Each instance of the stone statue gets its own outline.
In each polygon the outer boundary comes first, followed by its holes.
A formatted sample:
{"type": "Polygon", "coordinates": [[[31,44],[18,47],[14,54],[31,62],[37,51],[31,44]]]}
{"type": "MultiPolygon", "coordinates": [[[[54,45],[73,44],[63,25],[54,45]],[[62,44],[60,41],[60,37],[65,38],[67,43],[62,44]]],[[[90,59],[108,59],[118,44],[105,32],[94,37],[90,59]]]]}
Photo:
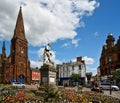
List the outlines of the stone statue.
{"type": "Polygon", "coordinates": [[[52,55],[52,53],[50,51],[50,43],[48,43],[45,47],[43,57],[43,64],[52,65],[53,65],[53,63],[51,59],[52,55]]]}

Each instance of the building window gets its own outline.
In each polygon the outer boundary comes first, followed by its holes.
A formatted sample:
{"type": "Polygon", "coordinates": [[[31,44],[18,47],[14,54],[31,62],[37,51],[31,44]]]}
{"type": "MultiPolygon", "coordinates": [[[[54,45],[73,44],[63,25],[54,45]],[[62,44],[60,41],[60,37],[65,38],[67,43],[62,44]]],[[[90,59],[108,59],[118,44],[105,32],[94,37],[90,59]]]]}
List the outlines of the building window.
{"type": "Polygon", "coordinates": [[[63,66],[63,70],[64,72],[64,68],[63,66]]]}
{"type": "Polygon", "coordinates": [[[64,74],[63,72],[63,76],[64,78],[64,74]]]}
{"type": "Polygon", "coordinates": [[[64,67],[64,71],[66,71],[66,67],[64,67]]]}
{"type": "Polygon", "coordinates": [[[61,68],[59,68],[58,71],[61,72],[61,68]]]}
{"type": "Polygon", "coordinates": [[[74,71],[74,64],[72,67],[72,71],[74,71]]]}
{"type": "Polygon", "coordinates": [[[79,70],[81,70],[82,66],[80,64],[79,66],[79,70]]]}
{"type": "Polygon", "coordinates": [[[59,73],[59,74],[61,78],[61,73],[59,73]]]}
{"type": "Polygon", "coordinates": [[[68,71],[68,67],[66,67],[66,71],[68,71]]]}

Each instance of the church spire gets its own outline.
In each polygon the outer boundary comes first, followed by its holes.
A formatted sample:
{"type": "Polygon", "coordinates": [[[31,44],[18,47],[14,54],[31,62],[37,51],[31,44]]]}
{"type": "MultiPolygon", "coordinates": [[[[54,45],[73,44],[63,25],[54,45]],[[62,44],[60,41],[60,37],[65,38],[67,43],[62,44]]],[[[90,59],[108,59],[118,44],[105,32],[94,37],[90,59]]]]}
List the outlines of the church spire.
{"type": "Polygon", "coordinates": [[[24,25],[22,14],[22,8],[21,6],[18,14],[18,15],[16,24],[14,32],[14,34],[13,38],[18,38],[24,40],[26,40],[25,36],[24,25]]]}
{"type": "Polygon", "coordinates": [[[6,58],[6,52],[5,41],[3,41],[2,52],[3,59],[5,56],[6,58]]]}

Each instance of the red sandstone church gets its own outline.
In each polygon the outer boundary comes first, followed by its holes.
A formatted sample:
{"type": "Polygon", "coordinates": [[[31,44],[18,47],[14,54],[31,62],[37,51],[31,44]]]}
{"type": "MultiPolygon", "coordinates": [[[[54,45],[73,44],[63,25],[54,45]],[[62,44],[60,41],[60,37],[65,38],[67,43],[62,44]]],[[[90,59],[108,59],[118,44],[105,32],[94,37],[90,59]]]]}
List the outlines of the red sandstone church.
{"type": "Polygon", "coordinates": [[[11,43],[10,54],[7,58],[6,55],[6,49],[5,42],[3,42],[2,50],[2,54],[0,54],[0,83],[9,83],[13,81],[23,82],[25,83],[29,83],[31,82],[31,78],[30,61],[28,59],[28,44],[27,40],[25,36],[24,24],[22,14],[22,9],[20,6],[20,8],[16,24],[13,37],[12,36],[11,43]]]}

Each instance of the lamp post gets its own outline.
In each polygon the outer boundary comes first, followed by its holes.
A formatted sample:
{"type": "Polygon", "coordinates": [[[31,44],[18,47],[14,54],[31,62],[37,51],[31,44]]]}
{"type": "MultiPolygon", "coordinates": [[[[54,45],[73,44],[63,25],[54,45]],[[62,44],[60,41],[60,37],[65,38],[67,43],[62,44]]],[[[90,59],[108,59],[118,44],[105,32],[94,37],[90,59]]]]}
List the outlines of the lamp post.
{"type": "Polygon", "coordinates": [[[112,91],[111,84],[111,66],[112,58],[113,57],[109,56],[109,61],[110,65],[109,69],[110,79],[110,95],[112,95],[112,91]]]}

